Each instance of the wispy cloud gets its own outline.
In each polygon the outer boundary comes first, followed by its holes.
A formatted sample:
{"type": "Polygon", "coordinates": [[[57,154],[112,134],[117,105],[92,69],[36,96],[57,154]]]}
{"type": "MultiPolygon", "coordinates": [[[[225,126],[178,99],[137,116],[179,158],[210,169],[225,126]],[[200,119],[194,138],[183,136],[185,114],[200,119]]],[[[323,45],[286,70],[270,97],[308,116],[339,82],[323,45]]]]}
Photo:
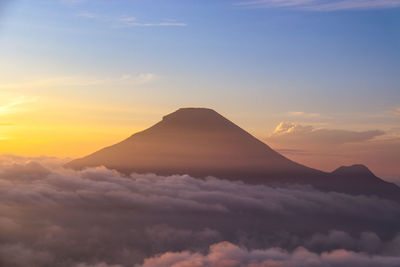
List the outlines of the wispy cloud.
{"type": "Polygon", "coordinates": [[[85,0],[61,0],[59,1],[63,4],[69,4],[67,5],[75,4],[79,4],[85,2],[85,0]]]}
{"type": "Polygon", "coordinates": [[[174,20],[165,20],[157,22],[151,22],[139,21],[136,17],[130,16],[118,16],[120,17],[104,16],[87,12],[77,13],[78,17],[95,20],[100,21],[111,24],[111,26],[119,28],[128,27],[184,27],[188,25],[182,22],[178,22],[174,20]]]}
{"type": "MultiPolygon", "coordinates": [[[[9,100],[9,102],[5,104],[0,105],[0,119],[3,121],[0,121],[0,127],[6,127],[13,126],[13,124],[9,122],[6,121],[8,121],[7,117],[4,122],[4,117],[6,117],[10,114],[18,112],[21,112],[23,109],[22,105],[33,102],[36,100],[34,99],[30,99],[23,96],[13,100],[9,100]]],[[[8,137],[3,135],[0,135],[0,141],[9,139],[8,138],[8,137]]]]}
{"type": "Polygon", "coordinates": [[[290,8],[306,10],[315,11],[327,11],[350,10],[377,9],[381,9],[400,7],[400,0],[255,0],[249,1],[241,2],[237,4],[239,6],[257,8],[290,8]]]}
{"type": "Polygon", "coordinates": [[[394,113],[398,115],[400,115],[400,108],[399,108],[395,110],[394,109],[394,113]]]}
{"type": "Polygon", "coordinates": [[[289,112],[288,115],[294,117],[312,118],[317,118],[321,117],[321,115],[317,113],[310,113],[298,111],[294,111],[296,112],[289,112]]]}
{"type": "Polygon", "coordinates": [[[0,106],[0,114],[3,113],[16,106],[23,103],[21,100],[17,100],[15,101],[14,101],[5,105],[0,106]]]}
{"type": "Polygon", "coordinates": [[[78,13],[77,16],[80,17],[91,19],[95,19],[99,17],[95,14],[86,12],[81,12],[83,13],[78,13]]]}
{"type": "Polygon", "coordinates": [[[127,82],[135,84],[145,84],[150,83],[154,81],[159,78],[159,76],[153,73],[141,73],[136,75],[126,74],[116,80],[118,80],[122,82],[127,82]]]}
{"type": "MultiPolygon", "coordinates": [[[[21,97],[19,98],[14,100],[4,105],[0,105],[0,115],[3,115],[10,112],[15,111],[16,107],[26,103],[33,102],[36,100],[34,99],[29,99],[25,97],[21,97]]],[[[0,126],[2,125],[0,122],[0,126]]]]}
{"type": "Polygon", "coordinates": [[[114,20],[117,22],[119,22],[120,26],[131,27],[143,27],[162,26],[169,26],[184,27],[188,25],[186,23],[182,23],[170,20],[166,21],[153,23],[145,22],[139,22],[135,17],[127,16],[123,16],[114,20]]]}
{"type": "Polygon", "coordinates": [[[325,145],[338,145],[346,143],[358,142],[362,142],[370,140],[376,137],[381,136],[385,134],[385,132],[378,130],[366,131],[360,132],[344,130],[332,129],[316,129],[310,125],[303,125],[295,123],[287,122],[283,122],[278,125],[273,133],[268,139],[277,139],[281,141],[308,144],[308,145],[312,144],[320,146],[325,145]]]}
{"type": "MultiPolygon", "coordinates": [[[[0,89],[12,90],[13,89],[39,89],[55,87],[77,87],[110,85],[117,86],[137,86],[141,85],[148,84],[157,80],[160,76],[156,74],[152,73],[139,73],[137,74],[125,74],[120,76],[106,77],[97,77],[75,76],[67,76],[51,77],[42,79],[38,79],[30,81],[12,83],[4,84],[0,85],[0,89]]],[[[14,102],[10,103],[5,106],[0,106],[0,114],[2,109],[3,108],[11,108],[9,107],[19,104],[20,99],[14,102]]]]}

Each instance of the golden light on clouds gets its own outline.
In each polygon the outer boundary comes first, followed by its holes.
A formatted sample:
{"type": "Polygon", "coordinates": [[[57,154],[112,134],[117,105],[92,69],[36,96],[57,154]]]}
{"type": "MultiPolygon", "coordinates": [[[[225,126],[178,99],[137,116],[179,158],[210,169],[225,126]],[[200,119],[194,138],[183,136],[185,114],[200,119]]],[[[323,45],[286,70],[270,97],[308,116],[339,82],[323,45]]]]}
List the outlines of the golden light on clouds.
{"type": "Polygon", "coordinates": [[[28,99],[24,97],[20,97],[18,98],[0,106],[0,115],[4,115],[8,113],[17,112],[18,112],[19,109],[21,105],[26,104],[24,103],[34,102],[34,99],[28,99]]]}
{"type": "Polygon", "coordinates": [[[358,131],[327,128],[317,128],[311,125],[289,122],[281,122],[277,126],[272,134],[265,138],[265,142],[281,153],[293,160],[309,166],[327,171],[331,171],[342,165],[364,164],[381,175],[385,176],[389,176],[395,173],[399,173],[398,160],[400,156],[400,139],[396,131],[392,134],[379,130],[374,130],[358,131]]]}

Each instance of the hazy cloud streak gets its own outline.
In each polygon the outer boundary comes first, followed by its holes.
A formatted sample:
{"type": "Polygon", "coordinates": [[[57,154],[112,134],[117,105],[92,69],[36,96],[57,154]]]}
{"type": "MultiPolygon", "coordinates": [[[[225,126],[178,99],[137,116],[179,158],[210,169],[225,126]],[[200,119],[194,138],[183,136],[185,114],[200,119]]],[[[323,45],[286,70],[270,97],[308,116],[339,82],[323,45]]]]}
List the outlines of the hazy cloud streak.
{"type": "Polygon", "coordinates": [[[359,132],[355,131],[332,129],[316,129],[310,125],[304,125],[296,123],[286,122],[281,122],[276,128],[273,134],[268,137],[267,140],[277,141],[291,143],[295,143],[304,144],[304,143],[316,145],[325,145],[332,144],[336,145],[355,142],[362,142],[370,140],[376,137],[381,136],[385,134],[385,132],[378,130],[365,131],[359,132]]]}
{"type": "Polygon", "coordinates": [[[108,16],[104,16],[92,13],[84,12],[76,14],[79,17],[100,21],[108,23],[113,27],[117,28],[130,27],[186,27],[187,25],[186,23],[178,22],[171,20],[167,20],[159,22],[146,22],[138,21],[136,17],[128,16],[114,17],[108,16]]]}
{"type": "Polygon", "coordinates": [[[315,11],[327,11],[350,10],[374,9],[395,8],[400,6],[400,0],[257,0],[253,1],[241,2],[236,5],[247,7],[260,8],[292,8],[304,10],[315,11]]]}
{"type": "MultiPolygon", "coordinates": [[[[147,84],[156,81],[160,76],[156,74],[152,73],[140,73],[136,74],[125,74],[120,76],[108,77],[101,77],[79,76],[62,76],[46,78],[23,82],[7,83],[0,85],[0,89],[10,90],[15,89],[38,89],[60,87],[65,87],[96,86],[108,85],[113,86],[135,86],[147,84]]],[[[22,101],[17,101],[9,104],[3,107],[0,106],[0,114],[3,108],[4,109],[23,103],[28,102],[26,100],[22,101]]]]}

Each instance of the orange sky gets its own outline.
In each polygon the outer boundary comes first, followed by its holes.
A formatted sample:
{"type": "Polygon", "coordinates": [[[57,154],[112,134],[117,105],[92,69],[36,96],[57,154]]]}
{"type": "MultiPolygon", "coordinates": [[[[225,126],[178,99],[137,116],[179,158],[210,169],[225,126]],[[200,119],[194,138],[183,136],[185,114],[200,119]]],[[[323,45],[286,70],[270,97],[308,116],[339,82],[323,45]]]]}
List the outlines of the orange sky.
{"type": "MultiPolygon", "coordinates": [[[[0,154],[11,154],[27,156],[37,156],[44,155],[62,157],[80,157],[122,140],[134,133],[148,128],[160,120],[165,115],[175,110],[175,107],[161,106],[159,110],[151,110],[139,107],[119,106],[97,101],[83,102],[60,99],[53,97],[37,97],[26,95],[22,96],[3,92],[0,108],[0,154]]],[[[387,177],[400,177],[400,168],[398,162],[400,150],[400,137],[395,133],[379,130],[338,130],[329,125],[320,124],[307,121],[300,123],[279,123],[279,121],[291,118],[281,114],[271,114],[265,117],[230,111],[226,107],[222,112],[217,109],[220,113],[291,159],[315,168],[331,171],[339,166],[360,163],[365,164],[378,174],[387,177]]],[[[290,119],[301,120],[300,116],[318,116],[298,113],[290,119]]]]}

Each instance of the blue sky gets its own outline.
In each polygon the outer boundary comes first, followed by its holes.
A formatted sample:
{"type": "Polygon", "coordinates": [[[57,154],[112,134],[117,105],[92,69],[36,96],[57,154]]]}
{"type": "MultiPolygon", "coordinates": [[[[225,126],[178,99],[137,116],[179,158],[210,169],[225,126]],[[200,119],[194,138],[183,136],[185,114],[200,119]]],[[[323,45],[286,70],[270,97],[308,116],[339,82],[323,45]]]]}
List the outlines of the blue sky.
{"type": "MultiPolygon", "coordinates": [[[[377,96],[381,97],[384,105],[397,105],[399,98],[398,90],[399,78],[400,15],[399,8],[363,10],[347,10],[332,12],[305,11],[294,8],[256,8],[237,6],[235,1],[139,1],[103,1],[99,0],[73,1],[27,1],[20,0],[10,5],[3,19],[3,48],[14,49],[8,56],[16,58],[17,69],[22,59],[30,65],[41,58],[43,62],[36,71],[56,71],[70,73],[76,72],[94,74],[117,74],[129,71],[140,72],[152,72],[191,81],[200,77],[206,91],[209,84],[205,81],[221,83],[235,90],[249,90],[258,95],[268,95],[269,80],[289,88],[287,92],[298,92],[299,105],[308,105],[309,92],[321,97],[318,101],[313,101],[318,109],[326,107],[324,96],[329,95],[330,104],[333,97],[342,100],[346,96],[358,97],[360,102],[375,101],[377,96]],[[138,24],[154,24],[154,26],[128,26],[123,19],[129,19],[138,24]],[[172,26],[155,26],[162,23],[172,26]],[[112,69],[107,63],[113,64],[112,69]]],[[[352,99],[350,108],[344,105],[345,109],[365,109],[364,105],[352,99]]]]}
{"type": "MultiPolygon", "coordinates": [[[[264,105],[270,106],[272,110],[299,110],[311,112],[335,112],[339,109],[344,112],[375,112],[397,108],[400,98],[399,90],[400,78],[400,8],[345,9],[338,11],[304,10],[304,5],[285,6],[285,3],[299,1],[281,1],[283,6],[267,4],[271,1],[244,5],[234,1],[115,1],[93,0],[35,1],[19,0],[8,6],[2,20],[2,50],[6,51],[7,65],[1,67],[11,69],[17,74],[23,68],[27,75],[72,75],[105,76],[145,73],[154,73],[167,79],[164,84],[166,96],[172,91],[179,95],[175,105],[207,104],[209,100],[211,105],[218,107],[220,103],[209,98],[221,98],[226,96],[232,105],[243,104],[247,110],[256,107],[262,111],[264,105]]],[[[229,103],[221,103],[222,109],[229,103]]],[[[103,97],[109,97],[106,91],[103,97]]]]}
{"type": "Polygon", "coordinates": [[[0,22],[0,48],[3,56],[0,65],[0,79],[1,107],[16,106],[12,103],[28,102],[26,105],[19,104],[21,111],[18,116],[1,118],[1,123],[24,125],[20,118],[48,127],[53,123],[63,121],[64,125],[89,126],[93,129],[107,126],[117,132],[108,142],[117,141],[129,131],[142,129],[157,121],[163,115],[183,106],[202,106],[214,108],[260,138],[270,135],[281,122],[311,125],[315,128],[343,129],[350,131],[380,130],[391,136],[400,134],[400,51],[400,1],[396,0],[241,0],[203,1],[187,0],[16,0],[2,3],[0,22]]]}

